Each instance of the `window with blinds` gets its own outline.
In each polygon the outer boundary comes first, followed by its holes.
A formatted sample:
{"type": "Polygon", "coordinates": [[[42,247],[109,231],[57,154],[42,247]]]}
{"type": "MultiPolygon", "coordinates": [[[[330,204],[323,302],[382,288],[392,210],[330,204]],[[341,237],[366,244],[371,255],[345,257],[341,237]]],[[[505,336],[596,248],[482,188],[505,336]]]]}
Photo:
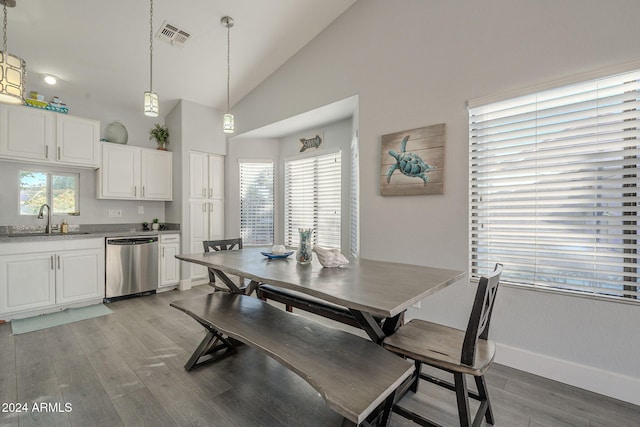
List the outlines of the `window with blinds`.
{"type": "Polygon", "coordinates": [[[359,154],[358,137],[357,132],[352,139],[351,144],[351,192],[350,196],[351,200],[350,233],[350,256],[357,257],[359,253],[359,174],[359,154]]]}
{"type": "Polygon", "coordinates": [[[470,106],[469,118],[470,152],[470,270],[472,277],[484,274],[493,268],[495,262],[504,263],[503,281],[513,283],[600,296],[639,299],[638,266],[638,140],[640,71],[637,71],[558,88],[486,105],[470,106]]]}
{"type": "Polygon", "coordinates": [[[240,161],[240,230],[244,245],[272,245],[274,240],[274,167],[273,162],[260,162],[252,161],[248,162],[240,161]]]}
{"type": "Polygon", "coordinates": [[[299,241],[298,228],[313,228],[312,244],[327,247],[340,248],[341,244],[341,151],[331,154],[317,156],[294,160],[285,161],[285,208],[284,241],[287,246],[297,246],[299,241]]]}

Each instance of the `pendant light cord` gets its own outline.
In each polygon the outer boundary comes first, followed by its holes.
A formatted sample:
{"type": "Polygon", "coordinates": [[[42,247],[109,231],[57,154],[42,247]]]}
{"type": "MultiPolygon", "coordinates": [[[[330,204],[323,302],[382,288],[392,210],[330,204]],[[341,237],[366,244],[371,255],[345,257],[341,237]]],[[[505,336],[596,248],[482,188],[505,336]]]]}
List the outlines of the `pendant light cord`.
{"type": "Polygon", "coordinates": [[[152,86],[153,76],[153,21],[153,0],[150,0],[150,90],[148,91],[153,92],[152,86]]]}
{"type": "Polygon", "coordinates": [[[3,24],[3,49],[6,55],[7,53],[8,55],[7,46],[7,8],[6,3],[3,3],[3,11],[4,15],[3,24]]]}
{"type": "Polygon", "coordinates": [[[229,112],[229,108],[230,88],[230,27],[227,23],[227,78],[227,113],[229,112]]]}

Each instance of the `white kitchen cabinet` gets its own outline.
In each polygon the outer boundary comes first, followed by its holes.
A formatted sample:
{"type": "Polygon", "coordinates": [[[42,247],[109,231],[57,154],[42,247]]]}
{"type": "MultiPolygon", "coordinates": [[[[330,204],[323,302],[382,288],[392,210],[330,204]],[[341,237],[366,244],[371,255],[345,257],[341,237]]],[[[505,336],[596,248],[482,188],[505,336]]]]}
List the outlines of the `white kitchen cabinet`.
{"type": "MultiPolygon", "coordinates": [[[[190,226],[191,248],[192,252],[204,252],[203,243],[204,240],[211,240],[224,239],[224,200],[215,199],[209,200],[197,201],[190,201],[190,226]]],[[[191,278],[205,278],[207,269],[202,267],[192,263],[191,278]]]]}
{"type": "Polygon", "coordinates": [[[180,234],[160,234],[159,255],[159,288],[174,286],[178,284],[180,277],[180,261],[174,256],[180,253],[180,234]]]}
{"type": "Polygon", "coordinates": [[[104,280],[99,279],[104,276],[104,249],[86,249],[75,251],[66,251],[55,254],[56,274],[56,303],[61,304],[85,300],[87,299],[104,297],[104,280]]]}
{"type": "Polygon", "coordinates": [[[21,106],[0,105],[0,157],[16,160],[95,168],[99,166],[99,139],[100,125],[99,121],[21,106]]]}
{"type": "Polygon", "coordinates": [[[169,151],[143,149],[141,153],[141,177],[142,199],[149,200],[172,200],[172,155],[169,151]]]}
{"type": "MultiPolygon", "coordinates": [[[[211,240],[224,239],[225,234],[224,209],[224,156],[199,152],[190,152],[189,162],[190,166],[189,175],[190,180],[189,223],[189,234],[190,238],[189,245],[191,252],[204,252],[202,241],[211,240]]],[[[191,263],[191,280],[207,279],[208,275],[207,268],[191,263]]]]}
{"type": "Polygon", "coordinates": [[[2,314],[16,312],[51,306],[55,304],[55,284],[54,255],[50,253],[39,253],[37,254],[21,254],[0,256],[0,319],[8,320],[2,314]]]}
{"type": "Polygon", "coordinates": [[[172,197],[172,154],[167,151],[147,149],[139,147],[110,143],[102,143],[102,165],[98,172],[97,187],[98,198],[103,199],[158,200],[170,201],[172,197]]]}
{"type": "Polygon", "coordinates": [[[220,199],[224,198],[224,157],[219,155],[197,152],[190,152],[190,199],[220,199]]]}
{"type": "Polygon", "coordinates": [[[95,120],[61,114],[56,114],[57,136],[57,145],[56,160],[63,163],[84,166],[88,166],[99,167],[100,154],[99,150],[100,128],[100,122],[95,120]]]}
{"type": "Polygon", "coordinates": [[[0,319],[6,320],[42,314],[63,309],[70,305],[86,305],[101,302],[104,297],[105,281],[104,238],[94,239],[63,240],[12,243],[4,244],[0,249],[0,319]]]}

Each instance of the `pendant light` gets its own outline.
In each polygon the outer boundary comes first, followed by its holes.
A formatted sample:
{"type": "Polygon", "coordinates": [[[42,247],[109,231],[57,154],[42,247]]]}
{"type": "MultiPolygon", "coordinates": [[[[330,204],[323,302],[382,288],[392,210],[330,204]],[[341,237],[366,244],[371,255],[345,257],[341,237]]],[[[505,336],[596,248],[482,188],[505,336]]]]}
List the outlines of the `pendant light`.
{"type": "Polygon", "coordinates": [[[158,117],[159,113],[159,99],[157,94],[153,92],[152,83],[153,57],[153,0],[150,0],[150,70],[150,87],[149,91],[144,92],[144,115],[151,117],[158,117]]]}
{"type": "Polygon", "coordinates": [[[227,28],[227,108],[226,113],[223,118],[223,129],[224,133],[234,133],[234,116],[229,112],[230,72],[230,29],[234,24],[234,19],[228,16],[226,16],[221,19],[221,25],[227,28]]]}
{"type": "Polygon", "coordinates": [[[7,47],[7,7],[14,7],[16,4],[15,0],[0,0],[0,2],[3,6],[4,17],[3,24],[3,51],[0,51],[0,102],[16,104],[20,104],[24,102],[26,71],[26,64],[23,59],[9,53],[7,47]]]}

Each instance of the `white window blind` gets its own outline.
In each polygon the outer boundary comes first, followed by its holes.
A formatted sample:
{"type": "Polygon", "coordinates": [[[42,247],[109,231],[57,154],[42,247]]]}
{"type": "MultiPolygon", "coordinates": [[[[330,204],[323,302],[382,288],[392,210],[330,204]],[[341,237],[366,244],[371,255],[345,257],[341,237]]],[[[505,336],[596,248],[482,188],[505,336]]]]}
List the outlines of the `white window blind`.
{"type": "Polygon", "coordinates": [[[240,220],[241,236],[245,245],[272,245],[274,240],[274,166],[272,162],[248,162],[240,161],[240,203],[241,211],[240,220]]]}
{"type": "Polygon", "coordinates": [[[314,228],[312,244],[327,247],[340,248],[341,242],[341,152],[289,161],[285,161],[285,218],[284,237],[285,245],[297,246],[299,241],[298,228],[314,228]]]}
{"type": "Polygon", "coordinates": [[[639,299],[637,238],[638,230],[638,142],[640,71],[637,71],[558,88],[470,109],[469,118],[470,148],[470,272],[473,277],[490,271],[496,261],[504,264],[503,280],[507,282],[612,297],[639,299]]]}

